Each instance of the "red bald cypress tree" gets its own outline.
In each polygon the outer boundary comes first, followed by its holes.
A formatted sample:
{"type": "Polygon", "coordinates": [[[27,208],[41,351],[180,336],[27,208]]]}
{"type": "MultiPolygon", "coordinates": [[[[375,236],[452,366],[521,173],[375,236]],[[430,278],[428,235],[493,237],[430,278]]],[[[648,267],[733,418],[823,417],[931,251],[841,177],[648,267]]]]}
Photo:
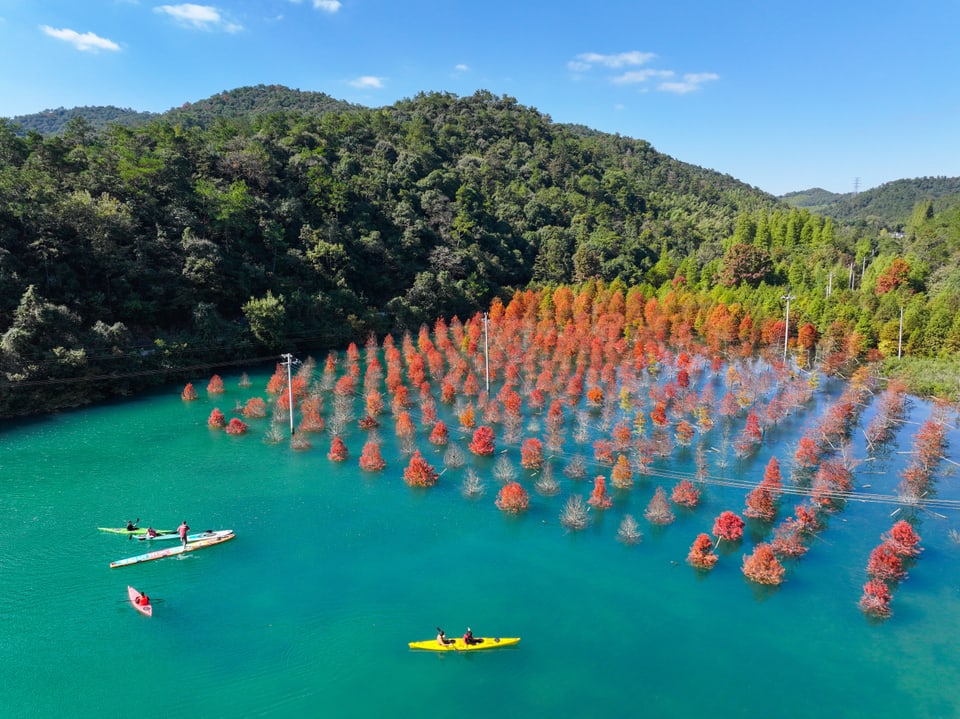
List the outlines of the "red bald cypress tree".
{"type": "Polygon", "coordinates": [[[697,569],[709,570],[713,568],[719,559],[718,555],[713,552],[713,543],[711,537],[705,533],[699,533],[693,543],[687,557],[687,562],[697,569]]]}
{"type": "Polygon", "coordinates": [[[769,544],[761,543],[756,546],[752,554],[744,557],[742,568],[743,574],[756,583],[768,585],[778,585],[782,583],[785,571],[769,544]]]}

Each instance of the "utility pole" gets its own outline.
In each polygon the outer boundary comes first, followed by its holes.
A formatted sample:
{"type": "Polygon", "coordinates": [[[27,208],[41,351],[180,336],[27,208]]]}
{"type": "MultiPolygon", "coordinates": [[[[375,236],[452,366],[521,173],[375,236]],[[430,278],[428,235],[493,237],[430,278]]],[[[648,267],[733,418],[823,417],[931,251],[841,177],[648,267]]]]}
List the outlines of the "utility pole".
{"type": "Polygon", "coordinates": [[[900,359],[902,355],[902,343],[903,321],[903,306],[901,306],[900,309],[899,330],[898,333],[898,359],[900,359]]]}
{"type": "Polygon", "coordinates": [[[488,334],[488,313],[485,312],[483,316],[484,328],[485,367],[486,390],[488,393],[490,388],[489,365],[488,334]]]}
{"type": "Polygon", "coordinates": [[[286,365],[288,377],[288,392],[291,438],[294,433],[294,411],[292,385],[292,365],[301,363],[298,359],[294,358],[292,354],[288,353],[280,355],[285,361],[281,364],[286,365]]]}
{"type": "Polygon", "coordinates": [[[783,359],[786,363],[789,333],[789,317],[790,303],[795,297],[789,293],[780,298],[786,301],[785,330],[785,334],[783,352],[783,359]]]}
{"type": "Polygon", "coordinates": [[[828,297],[830,297],[832,293],[832,287],[833,271],[831,270],[829,274],[828,281],[828,285],[826,295],[828,297]]]}

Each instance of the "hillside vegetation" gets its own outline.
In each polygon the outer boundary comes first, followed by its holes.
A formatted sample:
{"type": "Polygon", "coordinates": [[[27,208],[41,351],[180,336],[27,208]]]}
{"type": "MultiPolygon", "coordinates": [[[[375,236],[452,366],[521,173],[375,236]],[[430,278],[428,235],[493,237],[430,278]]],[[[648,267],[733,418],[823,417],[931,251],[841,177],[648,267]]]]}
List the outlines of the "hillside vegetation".
{"type": "Polygon", "coordinates": [[[843,341],[853,356],[875,349],[891,353],[891,324],[905,305],[905,347],[915,357],[955,351],[960,340],[955,272],[957,218],[919,207],[908,239],[849,229],[804,209],[791,208],[734,178],[678,161],[656,151],[648,142],[560,125],[516,100],[483,92],[463,98],[441,93],[426,94],[383,108],[284,109],[295,91],[263,87],[237,90],[141,125],[112,125],[101,133],[77,119],[56,136],[21,136],[12,124],[0,125],[0,334],[0,413],[7,415],[82,404],[197,368],[331,346],[433,322],[438,316],[468,316],[525,287],[600,281],[669,303],[684,303],[695,332],[719,305],[736,328],[723,342],[757,341],[763,321],[782,315],[784,292],[792,292],[791,336],[803,325],[831,347],[843,341]],[[245,111],[225,111],[231,101],[245,111]]]}
{"type": "Polygon", "coordinates": [[[18,126],[24,132],[35,132],[45,135],[60,134],[69,123],[80,117],[95,130],[103,130],[112,124],[131,126],[142,124],[158,116],[154,113],[136,111],[131,109],[112,106],[84,106],[66,109],[62,107],[10,118],[13,125],[18,126]]]}
{"type": "Polygon", "coordinates": [[[66,109],[60,108],[9,118],[25,132],[33,131],[45,135],[61,134],[75,118],[82,118],[93,130],[102,131],[114,123],[129,127],[143,124],[151,120],[164,119],[184,125],[211,126],[217,119],[247,118],[277,112],[297,112],[320,115],[326,112],[359,109],[356,105],[335,99],[325,93],[296,90],[276,85],[259,85],[229,90],[196,102],[188,102],[162,113],[142,112],[110,106],[88,106],[66,109]]]}
{"type": "Polygon", "coordinates": [[[914,210],[918,203],[932,202],[937,210],[945,210],[960,203],[960,177],[923,177],[912,179],[899,179],[859,193],[835,194],[818,188],[785,194],[782,199],[792,206],[803,208],[848,223],[862,223],[875,230],[902,231],[908,223],[914,210]]]}

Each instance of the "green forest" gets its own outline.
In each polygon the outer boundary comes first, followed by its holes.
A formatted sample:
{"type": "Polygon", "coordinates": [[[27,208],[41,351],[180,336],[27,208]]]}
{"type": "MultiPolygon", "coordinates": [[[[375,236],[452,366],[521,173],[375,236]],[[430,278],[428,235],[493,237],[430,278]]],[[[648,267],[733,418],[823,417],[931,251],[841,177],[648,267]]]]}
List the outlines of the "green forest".
{"type": "Polygon", "coordinates": [[[357,107],[285,88],[260,86],[238,90],[134,124],[107,123],[100,129],[78,114],[52,135],[0,119],[0,416],[7,417],[83,405],[210,368],[275,359],[280,352],[310,352],[432,324],[438,317],[468,317],[524,289],[595,283],[697,308],[702,319],[718,306],[743,323],[758,327],[784,315],[784,296],[791,296],[790,343],[801,326],[815,335],[814,363],[842,342],[852,356],[889,359],[884,371],[905,374],[914,392],[957,397],[960,336],[960,203],[919,196],[902,228],[838,219],[789,204],[733,178],[665,156],[645,141],[563,125],[507,96],[428,93],[382,108],[357,107]]]}

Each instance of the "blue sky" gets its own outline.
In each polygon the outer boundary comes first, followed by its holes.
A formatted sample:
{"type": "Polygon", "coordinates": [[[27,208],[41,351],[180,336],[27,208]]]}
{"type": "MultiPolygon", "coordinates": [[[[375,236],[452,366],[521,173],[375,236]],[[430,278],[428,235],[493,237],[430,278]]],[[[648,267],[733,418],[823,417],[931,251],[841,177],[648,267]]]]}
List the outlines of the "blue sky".
{"type": "Polygon", "coordinates": [[[158,112],[244,85],[281,84],[371,106],[387,105],[429,90],[468,95],[480,88],[509,96],[558,120],[643,139],[674,158],[725,173],[774,194],[820,186],[836,193],[867,189],[895,179],[935,175],[960,176],[960,3],[955,0],[810,0],[806,2],[735,0],[579,0],[470,2],[414,0],[221,0],[208,4],[150,0],[0,0],[0,118],[60,107],[111,105],[158,112]]]}

